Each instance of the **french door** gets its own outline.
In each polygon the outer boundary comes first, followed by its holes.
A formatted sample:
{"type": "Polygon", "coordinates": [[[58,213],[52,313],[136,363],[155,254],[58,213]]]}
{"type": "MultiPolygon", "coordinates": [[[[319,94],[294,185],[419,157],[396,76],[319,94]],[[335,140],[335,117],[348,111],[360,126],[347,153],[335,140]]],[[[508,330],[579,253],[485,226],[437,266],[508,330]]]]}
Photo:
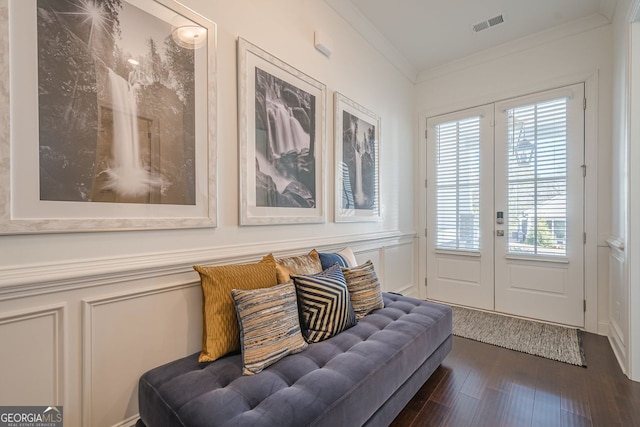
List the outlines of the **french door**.
{"type": "Polygon", "coordinates": [[[427,119],[428,140],[427,194],[427,295],[430,299],[575,326],[584,326],[583,244],[584,228],[584,181],[583,174],[584,152],[584,86],[580,84],[427,119]]]}

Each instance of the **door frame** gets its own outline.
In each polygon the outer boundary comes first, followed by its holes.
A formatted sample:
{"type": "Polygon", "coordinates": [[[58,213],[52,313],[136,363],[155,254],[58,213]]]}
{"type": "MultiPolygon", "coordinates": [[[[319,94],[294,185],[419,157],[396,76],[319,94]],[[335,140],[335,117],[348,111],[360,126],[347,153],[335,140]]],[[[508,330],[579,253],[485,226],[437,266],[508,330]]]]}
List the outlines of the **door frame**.
{"type": "MultiPolygon", "coordinates": [[[[417,179],[415,184],[416,216],[416,227],[418,238],[418,271],[420,298],[426,298],[427,256],[427,240],[425,234],[427,219],[427,191],[426,187],[427,171],[427,141],[425,137],[427,129],[427,118],[518,97],[574,84],[584,83],[587,106],[585,113],[585,163],[587,167],[587,174],[585,180],[585,188],[598,188],[598,138],[599,128],[598,123],[599,99],[598,95],[599,79],[598,69],[586,72],[573,74],[542,82],[519,89],[493,93],[480,101],[470,104],[444,105],[419,111],[418,135],[416,163],[417,179]]],[[[607,319],[598,319],[598,246],[606,246],[607,235],[598,235],[598,196],[596,192],[585,192],[584,201],[585,228],[588,240],[584,246],[584,295],[586,302],[585,331],[604,335],[608,333],[607,319]]]]}

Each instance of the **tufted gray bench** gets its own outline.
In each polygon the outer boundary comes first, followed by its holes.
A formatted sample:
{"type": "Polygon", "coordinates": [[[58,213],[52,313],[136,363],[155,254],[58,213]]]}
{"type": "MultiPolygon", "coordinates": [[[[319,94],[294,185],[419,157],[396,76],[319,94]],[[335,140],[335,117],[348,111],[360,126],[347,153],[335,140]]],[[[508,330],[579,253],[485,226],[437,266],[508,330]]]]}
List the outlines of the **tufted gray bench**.
{"type": "Polygon", "coordinates": [[[311,345],[303,352],[288,356],[256,375],[242,377],[242,363],[240,354],[230,355],[211,363],[198,363],[197,353],[148,371],[139,380],[139,427],[186,426],[190,427],[235,426],[331,426],[388,425],[439,365],[451,349],[452,316],[450,307],[398,295],[384,293],[385,307],[366,316],[355,326],[328,340],[311,345]]]}

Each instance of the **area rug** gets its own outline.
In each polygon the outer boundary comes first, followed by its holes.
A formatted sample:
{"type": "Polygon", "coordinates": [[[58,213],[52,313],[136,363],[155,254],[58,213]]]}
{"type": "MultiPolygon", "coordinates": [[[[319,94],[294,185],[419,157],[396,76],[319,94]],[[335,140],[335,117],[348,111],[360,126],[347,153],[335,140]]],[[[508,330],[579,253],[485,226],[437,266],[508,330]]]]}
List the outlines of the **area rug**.
{"type": "Polygon", "coordinates": [[[522,352],[574,365],[586,367],[586,360],[582,346],[580,330],[502,315],[453,306],[453,335],[522,352]]]}

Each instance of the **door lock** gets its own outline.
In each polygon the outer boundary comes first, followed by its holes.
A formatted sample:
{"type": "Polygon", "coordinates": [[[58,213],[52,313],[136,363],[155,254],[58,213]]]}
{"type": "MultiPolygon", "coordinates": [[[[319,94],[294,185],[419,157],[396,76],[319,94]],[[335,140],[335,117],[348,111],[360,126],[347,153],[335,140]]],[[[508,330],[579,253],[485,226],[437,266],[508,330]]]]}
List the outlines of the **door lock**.
{"type": "Polygon", "coordinates": [[[496,218],[497,225],[498,224],[503,224],[504,222],[504,220],[503,211],[497,211],[496,218]]]}

